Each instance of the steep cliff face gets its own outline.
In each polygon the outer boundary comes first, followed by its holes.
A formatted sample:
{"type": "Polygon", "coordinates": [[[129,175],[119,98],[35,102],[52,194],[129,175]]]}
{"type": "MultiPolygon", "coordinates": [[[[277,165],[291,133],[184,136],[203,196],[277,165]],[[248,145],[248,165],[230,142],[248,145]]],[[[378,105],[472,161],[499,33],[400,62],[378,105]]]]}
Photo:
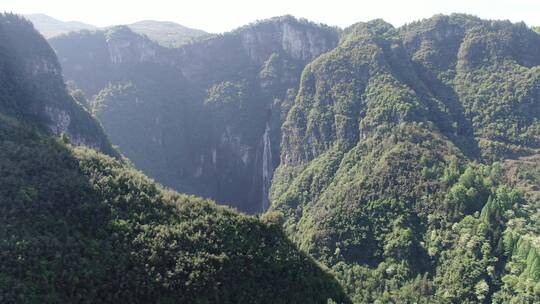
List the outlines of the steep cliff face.
{"type": "Polygon", "coordinates": [[[163,65],[174,65],[175,63],[173,52],[168,49],[162,47],[145,37],[135,33],[126,26],[119,26],[104,33],[105,35],[106,48],[109,53],[109,63],[113,66],[119,66],[127,64],[138,64],[147,63],[163,65]]]}
{"type": "Polygon", "coordinates": [[[62,76],[61,68],[53,51],[47,43],[28,21],[14,15],[2,15],[0,21],[0,42],[2,54],[0,61],[0,76],[3,92],[0,103],[0,108],[6,115],[13,115],[25,122],[57,136],[63,134],[67,135],[74,144],[82,144],[95,148],[112,155],[116,155],[111,146],[101,127],[81,105],[68,95],[62,76]]]}
{"type": "Polygon", "coordinates": [[[105,32],[72,34],[50,40],[64,67],[65,77],[76,82],[89,96],[96,95],[91,103],[95,112],[113,141],[138,167],[161,182],[178,190],[211,197],[223,203],[228,203],[247,212],[260,212],[269,177],[279,162],[280,131],[281,119],[287,110],[305,64],[337,44],[338,34],[334,29],[298,20],[287,16],[260,22],[220,36],[213,37],[175,49],[164,48],[124,28],[116,28],[105,32]],[[262,169],[270,163],[272,168],[262,169]],[[269,163],[268,155],[273,156],[269,163]]]}
{"type": "Polygon", "coordinates": [[[290,58],[306,62],[331,49],[336,45],[335,37],[332,39],[334,29],[311,26],[304,26],[301,22],[290,16],[286,16],[279,19],[272,19],[238,29],[233,33],[240,36],[242,46],[250,59],[261,65],[273,53],[286,53],[290,58]]]}

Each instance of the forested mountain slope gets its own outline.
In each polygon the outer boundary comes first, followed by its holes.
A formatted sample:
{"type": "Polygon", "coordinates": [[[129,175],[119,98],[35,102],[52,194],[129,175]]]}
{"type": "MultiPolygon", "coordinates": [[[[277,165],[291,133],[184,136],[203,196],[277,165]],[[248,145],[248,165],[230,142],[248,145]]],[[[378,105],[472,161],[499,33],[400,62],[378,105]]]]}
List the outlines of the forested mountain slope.
{"type": "Polygon", "coordinates": [[[116,155],[111,146],[101,127],[82,106],[68,94],[62,76],[61,68],[53,51],[49,45],[33,27],[31,23],[14,15],[3,15],[0,24],[0,112],[6,115],[10,115],[44,132],[55,135],[66,134],[74,144],[82,144],[92,147],[110,155],[116,155]]]}
{"type": "Polygon", "coordinates": [[[0,299],[2,303],[28,303],[43,302],[66,303],[215,303],[326,303],[327,299],[348,302],[339,284],[310,257],[300,251],[284,235],[278,218],[245,216],[206,200],[165,190],[130,166],[86,148],[74,148],[57,140],[39,135],[19,126],[18,122],[2,115],[0,119],[0,211],[2,224],[0,230],[0,299]]]}
{"type": "Polygon", "coordinates": [[[189,44],[177,49],[164,48],[124,27],[115,28],[107,31],[74,33],[49,40],[61,60],[66,79],[74,81],[91,100],[89,107],[99,119],[113,142],[143,171],[166,185],[181,191],[210,197],[248,212],[261,212],[268,204],[266,194],[273,169],[279,164],[280,128],[281,122],[294,96],[304,64],[337,45],[338,30],[285,16],[252,24],[229,33],[189,44]]]}
{"type": "Polygon", "coordinates": [[[285,230],[301,248],[334,269],[356,303],[534,303],[540,301],[540,262],[538,196],[538,154],[540,141],[540,36],[525,25],[499,21],[488,21],[465,15],[440,16],[396,28],[380,20],[355,25],[345,30],[338,47],[314,60],[304,69],[298,95],[282,126],[281,163],[274,176],[271,196],[272,208],[285,214],[285,230]]]}
{"type": "Polygon", "coordinates": [[[166,190],[124,162],[86,147],[73,147],[68,141],[95,146],[95,138],[101,138],[106,152],[106,139],[100,132],[99,126],[85,110],[67,95],[55,58],[45,41],[26,20],[14,15],[2,14],[0,18],[0,85],[2,101],[0,111],[0,303],[326,303],[330,299],[340,303],[350,302],[340,286],[330,274],[288,240],[282,231],[280,218],[272,214],[261,217],[246,216],[210,201],[166,190]],[[59,137],[58,126],[46,113],[53,111],[71,117],[59,137]]]}

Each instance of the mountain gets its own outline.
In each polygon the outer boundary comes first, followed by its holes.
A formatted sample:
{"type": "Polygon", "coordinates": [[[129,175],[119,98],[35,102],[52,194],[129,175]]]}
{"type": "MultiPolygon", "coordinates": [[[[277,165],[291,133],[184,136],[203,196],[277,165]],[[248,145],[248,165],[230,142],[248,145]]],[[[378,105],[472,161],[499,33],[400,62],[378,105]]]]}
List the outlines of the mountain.
{"type": "Polygon", "coordinates": [[[137,167],[160,182],[179,191],[205,196],[251,213],[264,211],[268,207],[267,195],[272,171],[279,163],[280,129],[281,121],[291,104],[304,66],[310,61],[337,44],[338,34],[336,29],[285,16],[249,25],[226,34],[205,39],[175,49],[165,48],[125,27],[117,27],[106,31],[74,33],[50,39],[51,44],[57,53],[62,64],[65,77],[82,89],[91,100],[91,109],[101,122],[110,138],[137,167]]]}
{"type": "MultiPolygon", "coordinates": [[[[176,47],[189,42],[196,38],[210,35],[202,30],[189,28],[173,22],[145,20],[125,25],[138,34],[147,36],[150,39],[166,47],[176,47]]],[[[92,31],[101,30],[98,27],[91,25],[75,21],[64,22],[43,14],[32,14],[24,16],[31,21],[39,32],[47,38],[51,38],[61,35],[84,30],[92,31]]]]}
{"type": "Polygon", "coordinates": [[[94,30],[98,27],[91,25],[76,21],[70,21],[66,22],[56,19],[44,14],[29,14],[24,17],[32,22],[34,26],[45,38],[49,38],[70,32],[74,31],[89,30],[94,30]]]}
{"type": "MultiPolygon", "coordinates": [[[[290,242],[283,233],[279,215],[270,213],[260,217],[243,215],[207,200],[167,190],[136,170],[118,155],[111,153],[112,157],[83,145],[97,146],[96,138],[105,139],[92,116],[79,104],[67,95],[54,54],[48,45],[27,20],[13,14],[0,14],[0,23],[0,146],[0,302],[5,303],[126,303],[305,303],[350,302],[330,273],[290,242]],[[77,148],[69,142],[83,144],[77,148]]],[[[106,142],[101,142],[101,151],[110,152],[106,142]]]]}
{"type": "MultiPolygon", "coordinates": [[[[126,164],[81,148],[72,148],[55,140],[75,156],[74,169],[89,180],[73,187],[105,203],[104,211],[89,210],[107,223],[102,230],[77,230],[98,248],[119,249],[88,267],[71,264],[74,269],[97,269],[86,277],[103,279],[101,267],[113,267],[116,278],[107,281],[123,300],[146,300],[157,294],[163,302],[173,298],[194,302],[269,302],[278,298],[285,302],[348,303],[540,303],[540,52],[540,35],[525,24],[488,20],[461,14],[439,15],[397,28],[381,20],[359,23],[342,30],[286,16],[253,23],[226,34],[201,39],[177,48],[166,48],[123,26],[100,31],[74,33],[50,39],[68,80],[83,91],[71,90],[101,122],[106,133],[134,165],[166,185],[185,192],[212,198],[258,216],[246,216],[204,200],[165,191],[126,164]],[[175,206],[170,214],[164,206],[175,206]]],[[[39,177],[28,188],[17,184],[26,179],[12,176],[34,176],[42,162],[12,169],[24,149],[13,144],[24,135],[10,135],[1,169],[9,187],[4,197],[26,202],[43,193],[72,186],[42,186],[39,177]]],[[[88,221],[84,207],[67,213],[85,228],[88,221]]],[[[42,219],[64,219],[55,214],[31,217],[30,223],[40,224],[42,219]]],[[[21,275],[0,275],[0,282],[17,282],[21,275]]],[[[16,266],[16,251],[2,250],[16,266]]],[[[22,217],[19,208],[0,213],[22,217]]],[[[31,229],[24,240],[36,235],[45,229],[31,229]]],[[[39,156],[49,166],[63,162],[39,156]]],[[[58,285],[78,280],[53,278],[58,285]]],[[[63,221],[55,231],[69,231],[63,221]]],[[[52,249],[36,256],[55,256],[52,249]]],[[[101,295],[101,289],[81,289],[101,295]]],[[[11,242],[8,249],[27,244],[11,242]]],[[[63,183],[61,178],[46,179],[63,183]]]]}
{"type": "Polygon", "coordinates": [[[338,46],[307,65],[303,72],[297,96],[282,126],[281,161],[273,177],[270,209],[284,214],[286,232],[300,248],[333,269],[355,303],[534,303],[540,301],[540,239],[537,228],[540,211],[537,193],[540,137],[540,36],[525,25],[501,21],[488,21],[465,15],[435,16],[397,29],[381,20],[357,24],[345,30],[338,46]]]}
{"type": "Polygon", "coordinates": [[[154,41],[165,47],[177,47],[192,41],[193,39],[209,35],[205,31],[189,28],[173,22],[146,20],[145,21],[141,21],[127,25],[131,30],[138,34],[145,35],[154,41]]]}

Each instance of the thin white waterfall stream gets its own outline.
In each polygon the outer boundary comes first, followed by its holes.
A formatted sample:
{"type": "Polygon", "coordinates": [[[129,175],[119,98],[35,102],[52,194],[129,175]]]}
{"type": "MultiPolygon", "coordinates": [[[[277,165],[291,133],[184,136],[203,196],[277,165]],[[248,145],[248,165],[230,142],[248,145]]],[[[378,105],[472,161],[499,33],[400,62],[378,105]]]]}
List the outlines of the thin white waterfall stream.
{"type": "Polygon", "coordinates": [[[273,164],[271,148],[270,131],[270,126],[267,122],[265,131],[263,137],[263,147],[262,170],[262,212],[264,212],[268,209],[270,204],[269,199],[269,191],[271,184],[272,177],[273,171],[273,164]]]}

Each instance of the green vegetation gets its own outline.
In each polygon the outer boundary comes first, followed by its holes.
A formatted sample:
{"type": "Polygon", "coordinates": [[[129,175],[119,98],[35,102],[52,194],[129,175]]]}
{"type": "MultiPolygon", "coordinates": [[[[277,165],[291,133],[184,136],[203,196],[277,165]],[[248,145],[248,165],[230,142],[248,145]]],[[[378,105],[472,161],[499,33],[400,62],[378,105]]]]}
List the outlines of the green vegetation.
{"type": "MultiPolygon", "coordinates": [[[[458,103],[470,123],[483,157],[489,160],[526,155],[533,153],[530,149],[539,146],[539,113],[537,95],[540,76],[540,58],[535,54],[540,44],[540,36],[522,23],[515,24],[501,21],[484,21],[470,16],[454,15],[452,16],[437,16],[423,23],[412,24],[404,29],[405,42],[415,64],[423,71],[433,69],[428,84],[438,84],[441,92],[436,94],[451,98],[453,103],[458,103]],[[435,32],[448,33],[446,39],[438,41],[431,37],[435,32]],[[452,45],[444,50],[440,50],[444,44],[452,45]]],[[[425,72],[421,76],[427,78],[429,73],[425,72]]]]}
{"type": "Polygon", "coordinates": [[[36,128],[43,132],[59,135],[64,134],[72,139],[74,144],[85,144],[110,155],[117,156],[101,127],[91,116],[79,102],[69,95],[61,75],[61,69],[53,50],[28,21],[18,16],[10,14],[0,14],[0,113],[15,117],[23,123],[36,128]]]}
{"type": "Polygon", "coordinates": [[[0,22],[0,123],[0,301],[11,302],[354,303],[540,303],[540,35],[526,25],[458,15],[440,15],[396,28],[381,20],[356,24],[342,31],[286,16],[257,22],[227,34],[211,37],[174,49],[164,48],[123,26],[104,31],[71,34],[51,39],[71,82],[67,93],[54,54],[26,21],[8,14],[0,22]],[[207,200],[173,192],[145,177],[114,152],[89,112],[99,118],[108,134],[134,164],[169,187],[216,198],[250,212],[260,211],[263,156],[274,155],[270,211],[258,216],[243,215],[207,200]],[[88,138],[102,138],[113,157],[69,144],[90,144],[88,138]]]}
{"type": "MultiPolygon", "coordinates": [[[[135,169],[128,163],[85,147],[75,147],[70,144],[75,138],[68,133],[56,134],[47,129],[48,121],[32,116],[27,107],[50,102],[48,96],[62,97],[64,109],[77,105],[86,120],[73,119],[70,123],[91,122],[98,126],[90,115],[68,95],[59,75],[52,74],[42,78],[53,82],[59,80],[62,85],[50,87],[46,90],[36,85],[36,91],[31,91],[23,83],[34,79],[14,77],[9,71],[25,72],[16,63],[32,61],[33,52],[51,49],[34,49],[8,53],[20,43],[48,46],[27,21],[12,15],[0,15],[0,34],[10,33],[7,38],[0,36],[1,87],[3,91],[0,116],[0,303],[312,303],[349,303],[348,298],[330,272],[298,249],[283,233],[279,215],[270,213],[260,217],[243,215],[229,208],[217,206],[214,202],[165,189],[135,169]]],[[[131,85],[110,88],[123,92],[131,90],[131,85]]],[[[108,107],[98,106],[99,112],[106,113],[108,107]]],[[[92,131],[87,125],[72,127],[92,131]]]]}
{"type": "Polygon", "coordinates": [[[66,302],[199,303],[306,303],[324,303],[331,298],[339,302],[348,302],[329,272],[323,270],[309,257],[299,251],[282,233],[279,220],[270,214],[261,218],[242,215],[209,201],[176,193],[162,188],[130,166],[86,148],[72,148],[58,140],[45,137],[19,127],[15,119],[0,118],[0,185],[0,212],[3,224],[0,230],[0,294],[4,303],[66,302]]]}
{"type": "Polygon", "coordinates": [[[465,15],[437,16],[396,29],[380,20],[355,25],[345,30],[338,47],[314,60],[305,68],[297,97],[282,126],[281,166],[275,172],[272,189],[272,209],[284,213],[284,229],[296,244],[332,269],[355,303],[535,303],[540,301],[538,247],[538,194],[539,105],[540,36],[523,24],[483,20],[465,15]]]}

